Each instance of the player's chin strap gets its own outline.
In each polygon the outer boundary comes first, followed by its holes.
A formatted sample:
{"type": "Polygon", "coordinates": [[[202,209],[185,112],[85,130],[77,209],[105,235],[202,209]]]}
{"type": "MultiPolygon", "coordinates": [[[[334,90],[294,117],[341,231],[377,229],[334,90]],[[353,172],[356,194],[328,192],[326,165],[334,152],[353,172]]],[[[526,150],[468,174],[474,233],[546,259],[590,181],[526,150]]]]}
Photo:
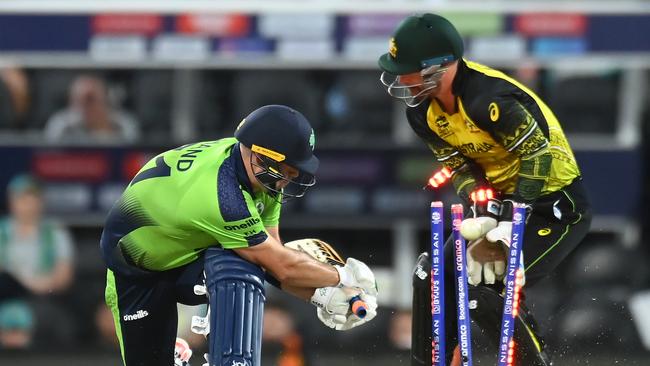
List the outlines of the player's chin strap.
{"type": "Polygon", "coordinates": [[[255,152],[251,152],[250,164],[260,170],[254,174],[255,178],[259,181],[274,198],[282,203],[294,198],[299,198],[305,195],[308,188],[315,185],[316,181],[315,176],[299,170],[299,175],[294,178],[289,178],[283,175],[281,169],[280,162],[273,160],[273,159],[255,152]],[[278,183],[283,182],[284,189],[278,189],[278,183]]]}

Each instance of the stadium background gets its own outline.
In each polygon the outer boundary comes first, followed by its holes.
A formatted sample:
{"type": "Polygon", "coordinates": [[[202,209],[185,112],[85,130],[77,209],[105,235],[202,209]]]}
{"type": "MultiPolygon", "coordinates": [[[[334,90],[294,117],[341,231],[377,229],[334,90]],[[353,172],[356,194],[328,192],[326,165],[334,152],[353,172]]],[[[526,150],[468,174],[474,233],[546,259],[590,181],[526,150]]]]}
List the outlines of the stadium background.
{"type": "MultiPolygon", "coordinates": [[[[0,3],[0,160],[0,188],[16,175],[27,171],[45,181],[44,198],[48,214],[66,226],[73,236],[75,255],[75,280],[65,292],[43,298],[58,310],[36,314],[33,344],[26,350],[0,349],[0,365],[116,365],[119,357],[102,309],[104,270],[97,247],[104,215],[141,164],[158,152],[187,142],[228,137],[242,118],[260,104],[283,103],[302,111],[315,125],[317,151],[322,163],[316,187],[303,199],[287,204],[280,228],[284,241],[313,235],[331,242],[345,255],[363,259],[375,269],[379,280],[381,313],[371,325],[341,334],[319,325],[313,307],[270,290],[268,322],[264,350],[265,365],[347,365],[408,365],[408,349],[411,271],[417,254],[428,246],[428,202],[434,198],[456,201],[447,189],[435,194],[422,189],[435,167],[431,155],[405,124],[403,106],[391,100],[380,84],[376,58],[386,51],[390,33],[405,15],[429,10],[449,17],[466,39],[466,57],[504,70],[538,92],[557,114],[576,153],[596,212],[590,235],[561,271],[529,292],[531,306],[547,332],[557,365],[650,365],[650,275],[647,270],[650,254],[644,229],[648,226],[647,165],[650,112],[650,4],[645,1],[364,1],[116,1],[111,2],[7,0],[0,3]],[[112,108],[130,111],[140,132],[139,139],[100,141],[45,138],[45,124],[55,112],[66,107],[71,82],[84,73],[105,81],[112,108]]],[[[182,309],[185,333],[190,315],[202,309],[182,309]]],[[[193,340],[198,355],[202,346],[199,337],[193,340]]],[[[6,195],[0,195],[0,206],[6,209],[6,195]]]]}

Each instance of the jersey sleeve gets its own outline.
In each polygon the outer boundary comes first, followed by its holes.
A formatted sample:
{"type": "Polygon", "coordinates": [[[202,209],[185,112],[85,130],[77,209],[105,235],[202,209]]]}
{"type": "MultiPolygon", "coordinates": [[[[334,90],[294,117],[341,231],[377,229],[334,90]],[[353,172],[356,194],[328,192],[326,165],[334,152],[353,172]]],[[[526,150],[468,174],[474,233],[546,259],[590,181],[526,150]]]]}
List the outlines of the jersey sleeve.
{"type": "Polygon", "coordinates": [[[514,194],[515,199],[526,202],[532,201],[541,195],[544,186],[550,177],[552,158],[549,147],[548,131],[544,132],[541,125],[541,121],[537,121],[528,109],[514,97],[510,95],[504,95],[492,97],[486,95],[478,98],[471,106],[472,114],[482,128],[488,131],[496,141],[502,145],[506,150],[515,154],[520,158],[520,166],[518,179],[514,194]]]}
{"type": "Polygon", "coordinates": [[[410,125],[414,131],[427,145],[434,155],[437,161],[452,172],[451,181],[458,196],[466,202],[469,202],[470,193],[475,189],[478,184],[476,177],[476,167],[473,167],[474,164],[454,147],[441,138],[428,127],[427,118],[427,112],[428,106],[422,105],[415,108],[407,108],[407,118],[410,125]]]}
{"type": "Polygon", "coordinates": [[[232,249],[253,246],[264,242],[268,237],[263,221],[255,206],[255,202],[249,193],[241,188],[229,169],[224,169],[219,172],[217,188],[217,195],[218,205],[213,210],[217,211],[210,214],[208,219],[200,223],[201,229],[207,232],[217,240],[224,249],[232,249]]]}
{"type": "Polygon", "coordinates": [[[265,227],[278,227],[280,218],[282,204],[278,201],[272,197],[266,196],[264,201],[265,207],[261,215],[261,218],[265,227]]]}

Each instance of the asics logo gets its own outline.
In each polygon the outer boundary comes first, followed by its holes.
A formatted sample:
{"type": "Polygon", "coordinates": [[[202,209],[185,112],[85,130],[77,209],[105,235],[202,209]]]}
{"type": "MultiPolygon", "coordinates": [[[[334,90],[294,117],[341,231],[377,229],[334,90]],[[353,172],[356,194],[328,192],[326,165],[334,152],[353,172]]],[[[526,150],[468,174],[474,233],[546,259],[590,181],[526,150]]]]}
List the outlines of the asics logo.
{"type": "Polygon", "coordinates": [[[231,366],[247,366],[246,362],[244,361],[237,361],[233,360],[231,366]]]}
{"type": "Polygon", "coordinates": [[[123,320],[126,321],[131,321],[141,319],[149,315],[147,311],[143,310],[139,310],[134,314],[128,314],[123,316],[123,320]]]}

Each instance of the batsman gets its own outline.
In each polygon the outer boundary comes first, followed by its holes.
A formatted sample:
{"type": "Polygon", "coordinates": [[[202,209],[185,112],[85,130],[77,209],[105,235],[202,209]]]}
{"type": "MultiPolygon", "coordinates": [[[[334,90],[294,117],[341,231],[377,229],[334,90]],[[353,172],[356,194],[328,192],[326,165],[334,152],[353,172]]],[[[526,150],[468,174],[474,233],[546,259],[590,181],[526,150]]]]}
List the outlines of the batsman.
{"type": "Polygon", "coordinates": [[[107,267],[106,302],[113,313],[124,366],[187,366],[188,351],[174,355],[177,326],[177,302],[192,305],[209,303],[208,316],[192,326],[194,331],[208,336],[209,353],[206,357],[209,366],[260,366],[262,325],[265,297],[264,282],[269,282],[296,296],[310,301],[316,306],[318,318],[326,325],[337,330],[346,330],[368,322],[375,317],[377,292],[374,275],[365,264],[352,258],[344,262],[328,244],[309,238],[281,245],[279,223],[281,206],[287,200],[300,197],[314,184],[319,161],[314,154],[315,137],[309,122],[301,113],[286,106],[268,105],[255,110],[242,121],[232,138],[188,144],[162,153],[147,162],[132,180],[107,217],[101,240],[102,255],[107,267]]]}
{"type": "MultiPolygon", "coordinates": [[[[505,253],[511,238],[513,203],[528,204],[523,247],[523,267],[525,271],[525,291],[553,272],[577,246],[588,232],[591,220],[591,210],[585,193],[579,168],[558,120],[549,107],[531,90],[502,72],[463,58],[464,45],[460,34],[446,18],[433,14],[422,14],[408,17],[400,23],[390,41],[389,52],[380,57],[378,63],[383,71],[381,80],[390,95],[406,103],[406,117],[413,130],[431,149],[437,161],[451,173],[450,179],[458,195],[471,209],[462,223],[461,233],[468,240],[467,261],[470,298],[476,304],[471,311],[472,319],[497,341],[501,316],[505,253]]],[[[431,365],[431,316],[428,279],[413,278],[417,285],[414,296],[414,340],[412,361],[414,365],[431,365]]],[[[551,365],[532,317],[522,302],[514,336],[518,346],[519,365],[551,365]]],[[[453,244],[445,244],[445,257],[447,364],[461,365],[455,333],[453,270],[453,244]]],[[[430,269],[427,255],[420,255],[418,266],[430,269]]]]}

